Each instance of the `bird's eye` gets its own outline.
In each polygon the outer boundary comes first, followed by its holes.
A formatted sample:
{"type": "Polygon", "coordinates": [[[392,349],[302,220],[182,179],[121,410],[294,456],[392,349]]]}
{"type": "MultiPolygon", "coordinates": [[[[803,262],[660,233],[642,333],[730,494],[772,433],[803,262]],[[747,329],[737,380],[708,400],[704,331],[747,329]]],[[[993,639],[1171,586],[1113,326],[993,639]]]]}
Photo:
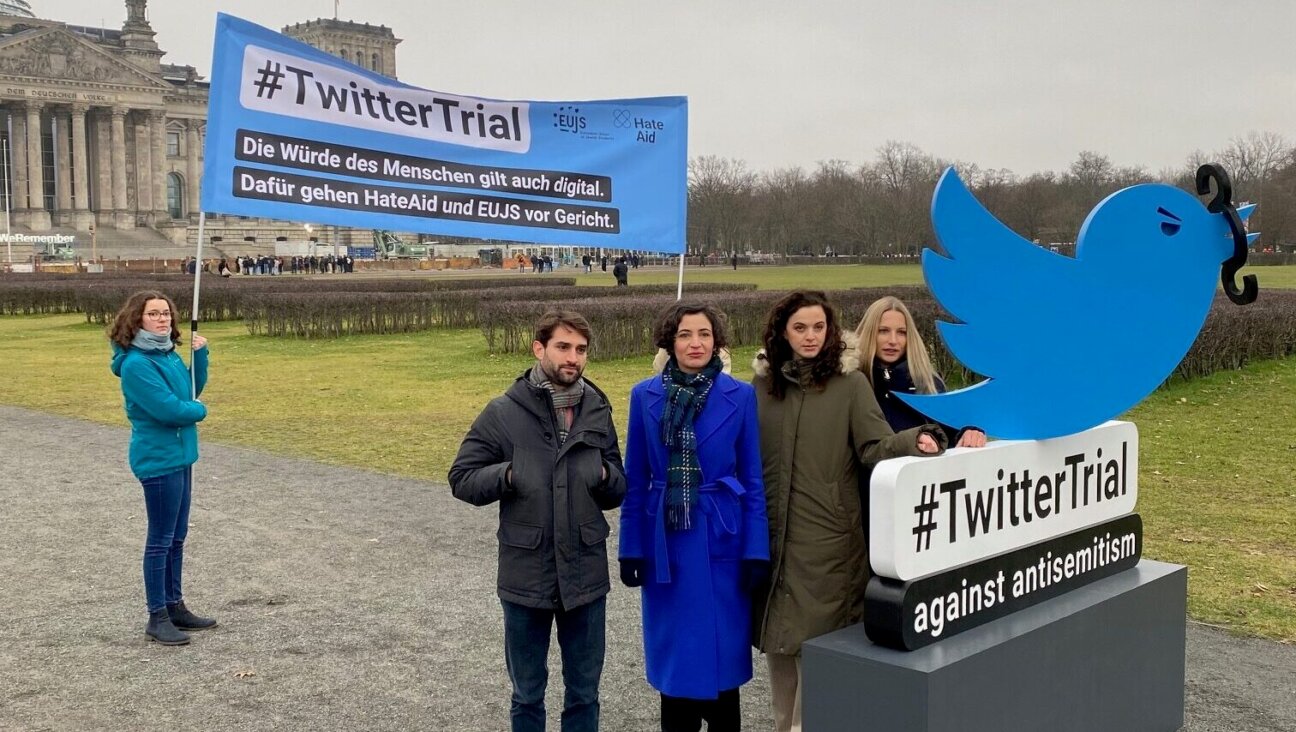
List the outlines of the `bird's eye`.
{"type": "Polygon", "coordinates": [[[1164,235],[1169,236],[1173,236],[1177,234],[1181,228],[1181,223],[1182,219],[1169,211],[1163,207],[1158,207],[1157,213],[1170,220],[1161,222],[1161,230],[1164,235]]]}

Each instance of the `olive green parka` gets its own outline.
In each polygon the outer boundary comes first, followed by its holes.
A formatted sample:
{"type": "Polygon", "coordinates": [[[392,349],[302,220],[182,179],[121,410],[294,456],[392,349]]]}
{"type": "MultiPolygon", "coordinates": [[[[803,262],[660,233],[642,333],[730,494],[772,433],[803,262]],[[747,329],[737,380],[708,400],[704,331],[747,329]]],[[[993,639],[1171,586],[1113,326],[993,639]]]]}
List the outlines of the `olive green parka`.
{"type": "Polygon", "coordinates": [[[893,433],[877,403],[868,379],[858,368],[859,359],[853,334],[845,334],[847,345],[838,372],[819,389],[807,390],[791,380],[781,400],[770,393],[770,378],[788,379],[784,374],[773,374],[762,350],[753,363],[770,539],[772,571],[768,593],[754,601],[753,644],[763,652],[797,656],[804,641],[862,621],[865,588],[869,574],[859,481],[879,461],[895,457],[919,455],[916,440],[925,431],[944,448],[945,436],[935,424],[893,433]]]}

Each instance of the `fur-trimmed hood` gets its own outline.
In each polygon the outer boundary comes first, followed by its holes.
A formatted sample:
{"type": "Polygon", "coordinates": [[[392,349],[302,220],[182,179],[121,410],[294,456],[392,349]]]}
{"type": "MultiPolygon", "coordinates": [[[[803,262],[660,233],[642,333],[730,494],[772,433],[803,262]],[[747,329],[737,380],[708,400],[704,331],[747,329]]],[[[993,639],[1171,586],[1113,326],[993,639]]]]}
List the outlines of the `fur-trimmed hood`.
{"type": "MultiPolygon", "coordinates": [[[[665,366],[669,359],[669,354],[665,349],[659,348],[652,365],[654,373],[659,374],[663,371],[665,366]]],[[[730,352],[728,348],[721,348],[719,353],[723,366],[722,373],[727,374],[731,374],[732,361],[730,352]]]]}
{"type": "MultiPolygon", "coordinates": [[[[851,330],[842,330],[842,339],[845,346],[839,361],[839,373],[846,374],[859,369],[860,363],[860,356],[858,348],[858,336],[851,330]]],[[[761,377],[769,377],[770,363],[766,355],[765,349],[761,348],[757,353],[752,362],[752,368],[755,375],[761,377]]]]}

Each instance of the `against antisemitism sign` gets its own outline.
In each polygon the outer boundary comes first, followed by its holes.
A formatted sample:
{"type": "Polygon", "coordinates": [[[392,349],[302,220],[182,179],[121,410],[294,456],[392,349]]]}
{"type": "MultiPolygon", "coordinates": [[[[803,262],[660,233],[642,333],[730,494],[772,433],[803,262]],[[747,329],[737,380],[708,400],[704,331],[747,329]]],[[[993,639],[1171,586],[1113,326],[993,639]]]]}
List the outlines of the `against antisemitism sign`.
{"type": "Polygon", "coordinates": [[[354,65],[258,25],[220,13],[217,23],[201,203],[205,211],[352,226],[543,243],[682,252],[685,244],[687,99],[678,97],[571,102],[504,101],[435,92],[410,86],[354,65]]]}
{"type": "Polygon", "coordinates": [[[872,473],[869,495],[869,559],[875,573],[866,589],[865,627],[870,640],[891,648],[914,650],[1136,565],[1142,552],[1142,523],[1135,511],[1138,492],[1138,432],[1132,423],[1113,421],[1073,435],[1046,440],[1000,441],[979,449],[957,449],[937,458],[898,458],[880,462],[872,473]]]}

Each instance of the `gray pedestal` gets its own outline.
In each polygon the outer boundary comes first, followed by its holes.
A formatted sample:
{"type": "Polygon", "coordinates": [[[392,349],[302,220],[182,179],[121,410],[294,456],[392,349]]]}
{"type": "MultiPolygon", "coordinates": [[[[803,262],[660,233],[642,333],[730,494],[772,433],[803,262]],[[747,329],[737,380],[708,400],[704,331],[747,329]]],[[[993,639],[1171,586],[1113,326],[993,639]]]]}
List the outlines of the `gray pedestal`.
{"type": "Polygon", "coordinates": [[[1145,560],[1136,567],[911,653],[873,646],[859,624],[803,644],[803,716],[805,732],[1020,732],[1173,732],[1183,726],[1187,567],[1145,560]]]}

